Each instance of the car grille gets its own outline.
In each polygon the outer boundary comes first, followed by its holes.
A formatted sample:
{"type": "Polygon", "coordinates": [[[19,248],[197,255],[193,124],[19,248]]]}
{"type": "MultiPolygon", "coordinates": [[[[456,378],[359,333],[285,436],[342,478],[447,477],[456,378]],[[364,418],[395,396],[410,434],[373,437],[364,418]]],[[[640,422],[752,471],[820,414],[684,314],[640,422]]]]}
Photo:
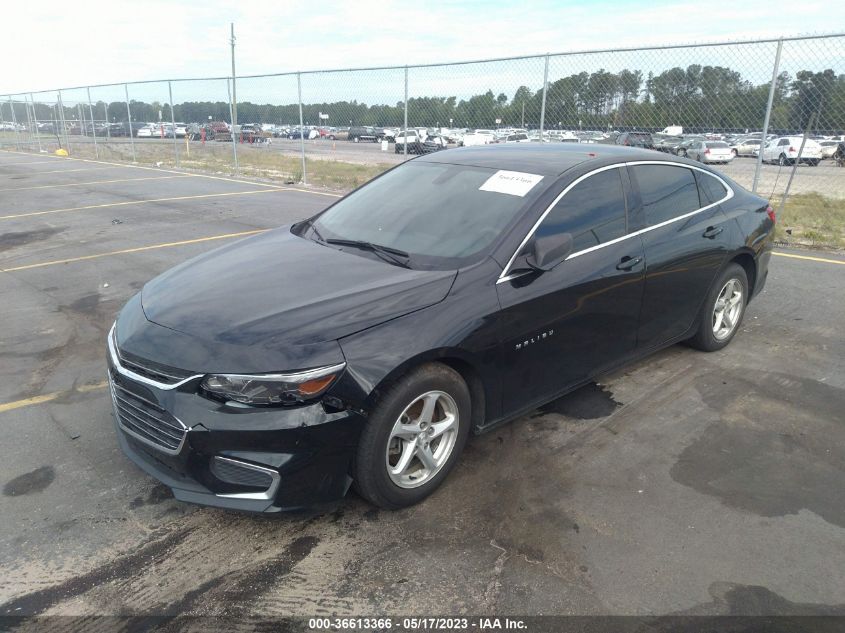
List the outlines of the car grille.
{"type": "Polygon", "coordinates": [[[159,383],[167,385],[172,385],[192,376],[191,372],[166,366],[146,360],[115,348],[119,357],[121,366],[139,375],[159,383]]]}
{"type": "Polygon", "coordinates": [[[158,405],[127,390],[111,377],[110,386],[116,413],[121,428],[142,441],[168,453],[175,454],[179,452],[185,437],[187,430],[181,422],[158,405]]]}

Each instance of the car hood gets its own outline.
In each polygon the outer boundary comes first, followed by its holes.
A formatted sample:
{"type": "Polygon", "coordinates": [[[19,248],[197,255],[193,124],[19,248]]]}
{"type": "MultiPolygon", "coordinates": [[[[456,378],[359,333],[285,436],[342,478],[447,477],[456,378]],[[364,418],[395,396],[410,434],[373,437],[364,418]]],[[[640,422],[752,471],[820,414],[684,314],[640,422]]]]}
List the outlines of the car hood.
{"type": "Polygon", "coordinates": [[[356,252],[345,252],[292,234],[289,227],[282,227],[220,248],[183,263],[146,284],[142,292],[142,308],[149,321],[199,339],[237,345],[304,345],[336,340],[345,336],[442,301],[448,294],[457,271],[425,271],[402,268],[356,252]]]}

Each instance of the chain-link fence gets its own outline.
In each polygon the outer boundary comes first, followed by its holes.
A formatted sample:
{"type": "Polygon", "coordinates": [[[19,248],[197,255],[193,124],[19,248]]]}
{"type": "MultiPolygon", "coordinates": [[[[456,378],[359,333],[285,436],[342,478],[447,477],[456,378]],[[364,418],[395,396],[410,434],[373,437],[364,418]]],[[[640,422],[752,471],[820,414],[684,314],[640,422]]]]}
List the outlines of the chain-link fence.
{"type": "Polygon", "coordinates": [[[64,150],[74,157],[231,173],[346,190],[415,155],[461,145],[530,142],[636,145],[712,163],[735,181],[783,206],[779,238],[795,242],[845,246],[845,169],[837,154],[845,133],[845,34],[772,40],[593,51],[435,65],[310,72],[105,85],[3,96],[0,100],[0,148],[39,152],[64,150]]]}

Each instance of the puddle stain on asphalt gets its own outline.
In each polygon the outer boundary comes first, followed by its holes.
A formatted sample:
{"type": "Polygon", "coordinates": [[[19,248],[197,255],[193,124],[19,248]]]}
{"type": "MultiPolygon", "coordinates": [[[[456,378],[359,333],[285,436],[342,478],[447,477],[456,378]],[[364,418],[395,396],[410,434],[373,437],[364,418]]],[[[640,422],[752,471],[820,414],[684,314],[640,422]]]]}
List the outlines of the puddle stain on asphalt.
{"type": "Polygon", "coordinates": [[[3,488],[3,495],[11,497],[27,495],[45,490],[55,480],[55,472],[52,466],[43,466],[30,472],[19,476],[6,483],[3,488]]]}
{"type": "Polygon", "coordinates": [[[845,471],[845,446],[825,439],[835,436],[845,410],[845,390],[818,381],[770,372],[756,375],[753,382],[742,378],[739,372],[707,376],[696,384],[703,401],[719,413],[720,419],[706,427],[700,435],[682,451],[670,470],[671,477],[677,482],[720,500],[724,505],[767,517],[794,515],[803,510],[809,510],[832,524],[845,528],[845,494],[840,487],[845,471]],[[747,423],[754,419],[767,421],[765,425],[747,423]]]}
{"type": "Polygon", "coordinates": [[[539,408],[537,413],[531,415],[532,419],[550,413],[555,413],[579,420],[589,420],[607,417],[623,404],[614,400],[612,393],[602,386],[592,382],[578,389],[539,408]]]}
{"type": "Polygon", "coordinates": [[[67,306],[67,308],[75,312],[86,314],[95,313],[100,303],[101,297],[99,293],[93,293],[83,296],[67,306]]]}
{"type": "Polygon", "coordinates": [[[142,496],[135,497],[129,504],[129,509],[137,509],[144,506],[158,505],[163,502],[174,498],[173,494],[170,488],[163,484],[155,484],[145,498],[142,496]]]}
{"type": "Polygon", "coordinates": [[[15,232],[9,232],[0,234],[0,251],[1,251],[48,239],[54,235],[64,231],[66,227],[53,227],[27,231],[15,232]]]}
{"type": "MultiPolygon", "coordinates": [[[[712,602],[701,604],[672,615],[696,615],[763,616],[774,618],[780,616],[822,616],[845,615],[845,604],[798,603],[790,601],[764,586],[744,585],[726,582],[714,582],[707,589],[712,598],[712,602]]],[[[785,620],[782,628],[773,625],[773,620],[768,620],[764,628],[768,631],[817,631],[827,630],[823,623],[808,622],[806,629],[793,620],[785,620]]],[[[659,627],[656,631],[664,630],[659,627]]]]}

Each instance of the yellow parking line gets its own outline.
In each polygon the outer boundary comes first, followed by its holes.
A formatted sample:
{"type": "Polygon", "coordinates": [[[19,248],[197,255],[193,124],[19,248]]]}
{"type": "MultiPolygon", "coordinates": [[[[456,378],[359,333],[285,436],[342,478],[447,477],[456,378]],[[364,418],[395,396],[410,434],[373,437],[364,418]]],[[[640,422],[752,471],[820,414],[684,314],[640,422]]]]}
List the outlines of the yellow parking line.
{"type": "Polygon", "coordinates": [[[3,269],[0,269],[0,273],[6,273],[70,263],[95,259],[116,255],[126,254],[198,243],[217,240],[248,236],[265,232],[270,229],[259,229],[247,231],[211,236],[180,241],[132,248],[113,251],[58,260],[49,261],[3,269]]]}
{"type": "Polygon", "coordinates": [[[239,192],[228,192],[208,194],[202,194],[154,199],[134,200],[77,207],[48,210],[27,212],[23,213],[0,216],[0,220],[14,219],[44,215],[85,210],[152,203],[177,201],[218,197],[256,194],[285,191],[285,189],[264,189],[239,192]]]}
{"type": "Polygon", "coordinates": [[[1,192],[58,188],[116,183],[122,183],[136,181],[144,181],[168,179],[173,179],[190,177],[186,175],[169,175],[167,176],[159,176],[136,178],[117,179],[97,181],[93,181],[78,183],[66,183],[62,184],[19,187],[0,189],[1,192]]]}
{"type": "Polygon", "coordinates": [[[773,252],[773,255],[790,258],[813,261],[832,264],[845,265],[845,261],[810,256],[806,256],[787,253],[777,252],[773,252]]]}
{"type": "Polygon", "coordinates": [[[84,385],[68,390],[50,393],[19,400],[5,403],[0,403],[0,413],[28,406],[39,404],[57,399],[63,396],[70,395],[74,393],[87,393],[107,387],[107,382],[101,382],[99,383],[84,385]]]}

